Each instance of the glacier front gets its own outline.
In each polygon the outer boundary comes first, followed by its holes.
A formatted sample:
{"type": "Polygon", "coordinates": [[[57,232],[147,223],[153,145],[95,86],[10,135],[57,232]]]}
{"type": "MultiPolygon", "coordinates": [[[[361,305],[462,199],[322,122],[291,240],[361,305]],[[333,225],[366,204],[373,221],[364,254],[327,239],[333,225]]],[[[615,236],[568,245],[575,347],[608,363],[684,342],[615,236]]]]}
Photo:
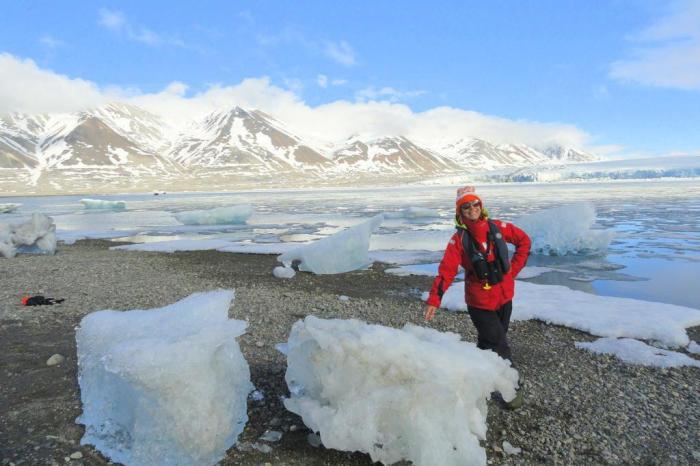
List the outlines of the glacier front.
{"type": "Polygon", "coordinates": [[[80,387],[83,412],[76,421],[85,425],[85,433],[80,444],[92,444],[113,461],[131,465],[212,465],[224,457],[226,450],[234,444],[247,423],[247,395],[252,389],[249,368],[235,339],[245,332],[246,322],[228,319],[228,309],[234,297],[234,291],[219,290],[212,292],[195,294],[163,308],[122,312],[110,310],[93,312],[83,318],[76,333],[80,387]]]}
{"type": "Polygon", "coordinates": [[[494,352],[477,349],[475,344],[460,341],[459,335],[407,324],[403,329],[368,324],[357,320],[325,320],[310,316],[294,324],[286,348],[288,369],[285,376],[291,395],[284,403],[287,409],[300,415],[307,426],[319,434],[323,444],[328,448],[369,453],[373,461],[391,464],[401,460],[408,460],[419,466],[486,465],[486,453],[478,442],[486,437],[487,399],[493,391],[500,391],[506,399],[513,399],[518,378],[518,372],[494,352]]]}

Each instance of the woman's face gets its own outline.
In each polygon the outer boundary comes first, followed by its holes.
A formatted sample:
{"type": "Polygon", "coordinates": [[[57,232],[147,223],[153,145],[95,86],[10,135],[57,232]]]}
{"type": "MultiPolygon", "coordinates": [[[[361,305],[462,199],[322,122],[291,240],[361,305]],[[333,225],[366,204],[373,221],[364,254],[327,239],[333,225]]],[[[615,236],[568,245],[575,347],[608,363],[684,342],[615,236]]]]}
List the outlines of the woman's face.
{"type": "Polygon", "coordinates": [[[477,200],[473,200],[475,201],[465,203],[461,205],[461,212],[464,217],[469,220],[474,221],[478,220],[480,218],[482,211],[481,202],[477,200]]]}

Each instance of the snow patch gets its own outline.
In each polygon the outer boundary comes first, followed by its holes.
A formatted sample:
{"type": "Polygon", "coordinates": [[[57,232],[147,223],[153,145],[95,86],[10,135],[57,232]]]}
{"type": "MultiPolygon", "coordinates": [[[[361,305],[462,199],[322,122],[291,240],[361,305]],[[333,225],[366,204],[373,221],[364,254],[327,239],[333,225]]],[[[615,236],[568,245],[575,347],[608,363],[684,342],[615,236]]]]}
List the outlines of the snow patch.
{"type": "Polygon", "coordinates": [[[640,341],[628,338],[615,338],[610,337],[599,339],[593,342],[576,342],[575,346],[581,349],[585,349],[594,353],[613,355],[625,362],[635,364],[658,367],[670,367],[691,366],[700,367],[700,361],[678,352],[657,348],[640,341]]]}
{"type": "MultiPolygon", "coordinates": [[[[659,342],[668,347],[683,347],[688,345],[690,340],[684,328],[700,325],[700,310],[676,305],[652,302],[628,298],[611,297],[594,295],[557,285],[542,285],[521,281],[517,281],[512,317],[513,321],[535,319],[584,331],[593,335],[604,337],[627,337],[659,342]]],[[[468,311],[464,298],[464,281],[452,284],[443,297],[441,307],[453,311],[468,311]]],[[[425,292],[422,299],[426,300],[429,293],[425,292]]]]}

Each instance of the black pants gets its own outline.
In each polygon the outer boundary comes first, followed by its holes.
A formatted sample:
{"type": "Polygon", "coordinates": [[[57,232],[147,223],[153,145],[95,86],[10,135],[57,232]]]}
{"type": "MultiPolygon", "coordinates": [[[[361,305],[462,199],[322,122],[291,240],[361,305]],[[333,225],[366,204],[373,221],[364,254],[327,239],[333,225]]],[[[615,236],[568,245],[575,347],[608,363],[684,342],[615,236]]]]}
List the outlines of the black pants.
{"type": "Polygon", "coordinates": [[[481,309],[469,306],[468,309],[470,317],[477,330],[478,336],[477,347],[481,349],[492,350],[503,358],[512,362],[511,357],[511,351],[508,344],[507,335],[512,309],[512,300],[505,304],[495,311],[481,309]]]}

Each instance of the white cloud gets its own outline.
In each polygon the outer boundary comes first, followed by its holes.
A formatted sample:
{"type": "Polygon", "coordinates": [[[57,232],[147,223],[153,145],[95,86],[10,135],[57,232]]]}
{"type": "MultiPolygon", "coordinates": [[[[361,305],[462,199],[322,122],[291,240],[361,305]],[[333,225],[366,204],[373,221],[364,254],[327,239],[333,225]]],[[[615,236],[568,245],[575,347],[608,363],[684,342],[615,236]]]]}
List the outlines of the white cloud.
{"type": "Polygon", "coordinates": [[[138,42],[151,46],[169,45],[178,47],[187,48],[186,44],[180,39],[164,35],[145,27],[132,25],[121,11],[113,10],[103,8],[99,10],[99,19],[98,23],[108,29],[118,34],[122,34],[129,39],[138,42]]]}
{"type": "Polygon", "coordinates": [[[114,31],[118,31],[122,29],[126,23],[124,16],[120,11],[104,9],[106,8],[99,9],[99,24],[109,29],[114,31]]]}
{"type": "Polygon", "coordinates": [[[102,87],[86,80],[70,78],[38,67],[33,61],[18,59],[8,54],[0,54],[0,112],[21,111],[30,113],[72,111],[103,104],[111,100],[123,100],[158,114],[175,125],[183,124],[218,109],[236,106],[252,109],[260,109],[286,123],[289,129],[301,136],[320,141],[340,141],[355,133],[367,138],[391,135],[404,135],[419,142],[441,143],[460,138],[479,137],[495,143],[521,143],[537,146],[558,143],[585,149],[590,139],[588,134],[572,125],[514,120],[451,107],[440,107],[421,112],[414,112],[409,106],[389,101],[392,92],[386,91],[384,100],[353,102],[340,100],[313,107],[307,104],[294,91],[273,85],[267,77],[246,79],[235,85],[212,84],[205,91],[186,96],[188,88],[183,82],[173,82],[157,93],[145,94],[136,89],[102,87]]]}
{"type": "Polygon", "coordinates": [[[700,2],[696,0],[682,0],[674,2],[671,12],[646,29],[633,36],[629,39],[639,45],[632,50],[632,57],[612,63],[609,76],[616,80],[634,82],[645,85],[688,90],[700,90],[700,2]]]}
{"type": "Polygon", "coordinates": [[[18,59],[8,53],[0,53],[0,113],[17,111],[30,113],[57,112],[71,111],[97,105],[101,105],[111,98],[120,98],[120,94],[117,90],[108,92],[91,82],[86,80],[70,78],[38,67],[35,62],[29,59],[24,60],[18,59]]]}
{"type": "Polygon", "coordinates": [[[331,85],[336,86],[340,86],[346,84],[348,81],[344,79],[334,79],[331,81],[331,85]]]}
{"type": "Polygon", "coordinates": [[[318,75],[317,76],[317,84],[322,88],[326,88],[328,85],[328,78],[326,75],[320,74],[318,75]]]}
{"type": "Polygon", "coordinates": [[[377,89],[372,86],[356,91],[355,99],[361,102],[379,100],[386,100],[390,102],[397,102],[410,99],[422,95],[427,93],[421,90],[411,91],[399,91],[391,87],[384,87],[377,89]]]}
{"type": "Polygon", "coordinates": [[[355,53],[351,46],[345,41],[338,42],[329,42],[326,44],[325,51],[326,55],[338,63],[345,66],[354,66],[356,63],[355,53]]]}
{"type": "Polygon", "coordinates": [[[39,42],[50,49],[54,49],[62,46],[66,43],[49,35],[44,35],[39,38],[39,42]]]}

